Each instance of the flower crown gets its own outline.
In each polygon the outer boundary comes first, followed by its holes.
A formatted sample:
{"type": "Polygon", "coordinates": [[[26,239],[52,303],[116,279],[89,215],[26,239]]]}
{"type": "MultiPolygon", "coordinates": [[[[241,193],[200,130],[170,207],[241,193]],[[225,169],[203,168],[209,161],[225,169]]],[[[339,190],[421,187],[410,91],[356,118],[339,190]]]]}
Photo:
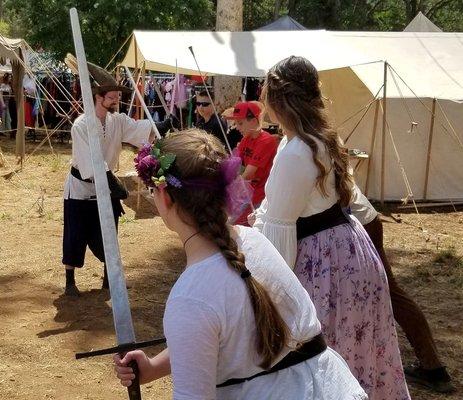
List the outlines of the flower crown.
{"type": "Polygon", "coordinates": [[[174,176],[170,171],[176,159],[176,154],[162,152],[162,139],[157,141],[153,145],[147,144],[142,147],[134,160],[138,175],[148,187],[152,187],[163,188],[169,185],[177,188],[204,189],[216,192],[223,192],[225,196],[226,206],[228,214],[234,219],[240,216],[246,206],[252,203],[253,190],[249,182],[245,182],[240,175],[241,159],[235,156],[231,156],[223,159],[220,164],[220,178],[215,180],[199,178],[180,179],[174,176]]]}
{"type": "Polygon", "coordinates": [[[139,176],[146,185],[150,187],[155,187],[162,188],[167,186],[167,184],[179,188],[183,186],[180,180],[171,174],[169,172],[175,160],[176,155],[171,153],[162,153],[162,140],[160,140],[151,145],[147,144],[142,147],[134,160],[136,169],[139,176]]]}

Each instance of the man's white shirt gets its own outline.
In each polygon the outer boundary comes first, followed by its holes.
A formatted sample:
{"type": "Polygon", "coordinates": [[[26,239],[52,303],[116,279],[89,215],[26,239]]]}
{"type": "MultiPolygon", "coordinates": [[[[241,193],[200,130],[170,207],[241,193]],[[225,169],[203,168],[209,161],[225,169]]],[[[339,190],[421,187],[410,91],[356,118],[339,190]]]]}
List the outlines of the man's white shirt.
{"type": "MultiPolygon", "coordinates": [[[[129,117],[125,114],[117,113],[107,113],[104,128],[104,134],[100,137],[100,141],[104,160],[106,165],[106,169],[113,171],[117,168],[120,154],[122,149],[122,143],[127,143],[139,147],[149,142],[152,127],[148,120],[141,120],[137,121],[129,117]]],[[[88,179],[93,177],[93,170],[88,139],[86,118],[84,113],[76,119],[71,129],[72,145],[72,154],[71,165],[78,169],[83,179],[88,179]]],[[[94,183],[81,181],[73,176],[69,173],[66,180],[64,190],[64,199],[77,199],[82,200],[94,198],[96,194],[94,183]]]]}

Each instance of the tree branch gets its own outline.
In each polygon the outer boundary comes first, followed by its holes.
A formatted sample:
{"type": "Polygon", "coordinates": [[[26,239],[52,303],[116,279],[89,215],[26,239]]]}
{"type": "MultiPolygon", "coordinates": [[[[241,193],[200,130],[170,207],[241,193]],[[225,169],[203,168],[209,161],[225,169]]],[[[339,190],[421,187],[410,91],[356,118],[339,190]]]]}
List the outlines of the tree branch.
{"type": "Polygon", "coordinates": [[[384,0],[378,0],[370,9],[367,13],[367,18],[369,18],[376,10],[379,6],[380,5],[386,1],[384,0]]]}
{"type": "Polygon", "coordinates": [[[295,8],[296,10],[296,5],[297,1],[295,0],[289,0],[288,3],[288,13],[290,16],[294,16],[295,8]]]}
{"type": "Polygon", "coordinates": [[[274,20],[277,20],[279,17],[281,6],[281,0],[277,0],[275,1],[274,12],[274,20]]]}
{"type": "Polygon", "coordinates": [[[431,7],[426,14],[429,17],[433,17],[437,11],[454,2],[456,0],[440,0],[431,7]]]}

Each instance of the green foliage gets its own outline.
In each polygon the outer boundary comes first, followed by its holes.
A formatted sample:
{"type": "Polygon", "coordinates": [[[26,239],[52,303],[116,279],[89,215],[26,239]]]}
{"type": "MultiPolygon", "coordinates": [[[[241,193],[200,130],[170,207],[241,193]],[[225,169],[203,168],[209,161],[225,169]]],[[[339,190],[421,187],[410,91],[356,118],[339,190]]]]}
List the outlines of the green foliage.
{"type": "Polygon", "coordinates": [[[105,65],[134,29],[149,30],[200,29],[212,29],[214,22],[213,3],[209,0],[139,0],[135,1],[119,0],[99,0],[95,1],[83,0],[6,0],[7,8],[19,15],[23,26],[25,39],[33,46],[39,46],[53,52],[58,59],[63,59],[67,52],[74,52],[69,15],[69,9],[74,6],[78,9],[83,37],[88,59],[100,65],[105,65]]]}
{"type": "MultiPolygon", "coordinates": [[[[52,52],[61,61],[67,52],[73,52],[73,46],[68,9],[74,6],[78,8],[88,60],[104,66],[128,37],[134,29],[157,30],[210,30],[214,28],[216,0],[83,0],[3,0],[3,14],[0,20],[0,33],[10,36],[24,37],[32,46],[40,47],[52,52]]],[[[463,0],[263,0],[243,0],[244,25],[243,30],[253,30],[273,21],[277,2],[280,15],[288,14],[309,29],[401,31],[420,10],[444,31],[463,31],[463,0]]]]}
{"type": "MultiPolygon", "coordinates": [[[[428,18],[445,31],[463,31],[463,0],[334,0],[283,0],[281,4],[280,15],[288,14],[309,29],[351,30],[401,31],[415,16],[419,11],[423,12],[428,18]]],[[[251,30],[272,22],[276,1],[262,0],[246,0],[244,4],[244,14],[245,30],[251,30]]]]}
{"type": "MultiPolygon", "coordinates": [[[[243,6],[243,16],[244,30],[253,30],[265,25],[273,21],[275,2],[274,0],[245,0],[243,6]]],[[[280,10],[283,11],[288,11],[286,10],[280,10]]]]}
{"type": "Polygon", "coordinates": [[[0,33],[1,35],[9,37],[10,33],[10,26],[6,21],[2,20],[0,20],[0,33]]]}

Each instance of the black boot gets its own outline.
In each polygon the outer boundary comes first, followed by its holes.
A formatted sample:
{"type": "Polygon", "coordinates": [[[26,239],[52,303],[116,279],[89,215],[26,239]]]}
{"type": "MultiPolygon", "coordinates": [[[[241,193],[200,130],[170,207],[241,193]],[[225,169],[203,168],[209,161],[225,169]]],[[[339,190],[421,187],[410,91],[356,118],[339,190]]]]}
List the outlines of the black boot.
{"type": "Polygon", "coordinates": [[[106,265],[104,265],[104,276],[103,278],[102,289],[109,289],[109,283],[108,278],[106,265]]]}
{"type": "Polygon", "coordinates": [[[80,292],[77,287],[75,283],[74,269],[66,269],[66,285],[64,294],[67,296],[71,296],[76,297],[80,296],[80,292]]]}
{"type": "Polygon", "coordinates": [[[403,368],[408,381],[413,382],[420,385],[428,388],[436,392],[441,393],[450,393],[456,390],[451,381],[451,378],[447,372],[445,367],[443,367],[432,369],[425,369],[418,365],[413,365],[403,368]]]}

